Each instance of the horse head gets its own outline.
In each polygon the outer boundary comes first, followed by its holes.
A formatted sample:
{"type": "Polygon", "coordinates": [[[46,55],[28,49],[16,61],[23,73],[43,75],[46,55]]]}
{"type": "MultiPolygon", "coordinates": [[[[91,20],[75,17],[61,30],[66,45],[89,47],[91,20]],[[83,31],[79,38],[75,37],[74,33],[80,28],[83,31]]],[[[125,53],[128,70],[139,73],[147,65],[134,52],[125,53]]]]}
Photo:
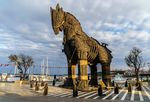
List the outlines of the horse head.
{"type": "Polygon", "coordinates": [[[53,29],[55,34],[57,35],[59,32],[60,31],[62,31],[64,22],[65,22],[64,17],[65,16],[64,13],[65,13],[62,8],[59,7],[59,4],[57,4],[56,7],[56,9],[50,8],[51,10],[51,20],[53,29]]]}

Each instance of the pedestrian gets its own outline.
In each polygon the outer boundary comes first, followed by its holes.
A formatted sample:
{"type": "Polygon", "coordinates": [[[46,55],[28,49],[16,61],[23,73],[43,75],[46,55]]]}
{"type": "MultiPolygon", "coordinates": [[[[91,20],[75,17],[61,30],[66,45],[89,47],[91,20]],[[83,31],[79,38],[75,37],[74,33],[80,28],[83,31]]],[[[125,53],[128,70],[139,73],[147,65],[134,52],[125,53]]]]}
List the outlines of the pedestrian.
{"type": "Polygon", "coordinates": [[[56,82],[54,78],[53,83],[53,85],[54,87],[56,82]]]}
{"type": "Polygon", "coordinates": [[[128,78],[125,83],[125,87],[128,87],[128,78]]]}

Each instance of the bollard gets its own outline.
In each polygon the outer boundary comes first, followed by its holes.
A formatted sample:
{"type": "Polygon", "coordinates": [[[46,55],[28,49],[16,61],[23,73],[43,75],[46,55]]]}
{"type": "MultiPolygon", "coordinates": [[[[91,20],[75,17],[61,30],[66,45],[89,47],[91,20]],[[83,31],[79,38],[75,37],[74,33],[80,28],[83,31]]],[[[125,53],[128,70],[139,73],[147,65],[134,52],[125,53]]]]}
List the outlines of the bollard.
{"type": "Polygon", "coordinates": [[[42,79],[41,86],[44,86],[44,81],[42,79]]]}
{"type": "Polygon", "coordinates": [[[48,95],[48,84],[46,83],[45,82],[43,94],[44,96],[48,95]]]}
{"type": "Polygon", "coordinates": [[[137,89],[138,91],[142,91],[141,84],[142,83],[138,83],[137,89]]]}
{"type": "Polygon", "coordinates": [[[136,82],[135,86],[136,85],[138,88],[139,82],[136,82]]]}
{"type": "Polygon", "coordinates": [[[100,85],[99,84],[98,91],[98,96],[102,96],[103,94],[102,86],[100,85]]]}
{"type": "Polygon", "coordinates": [[[112,84],[113,87],[115,83],[113,79],[112,84]]]}
{"type": "Polygon", "coordinates": [[[35,83],[35,87],[37,87],[37,80],[35,83]]]}
{"type": "Polygon", "coordinates": [[[39,89],[39,85],[37,81],[36,82],[35,87],[35,91],[38,91],[39,89]]]}
{"type": "Polygon", "coordinates": [[[55,86],[55,78],[53,81],[53,86],[55,86]]]}
{"type": "Polygon", "coordinates": [[[132,88],[130,83],[129,82],[128,88],[128,92],[131,93],[132,93],[132,88]]]}
{"type": "Polygon", "coordinates": [[[33,88],[33,80],[31,80],[30,83],[30,88],[33,88]]]}
{"type": "Polygon", "coordinates": [[[128,87],[128,81],[126,79],[125,86],[126,87],[128,87]]]}
{"type": "Polygon", "coordinates": [[[114,94],[118,94],[119,92],[119,88],[117,83],[114,89],[114,94]]]}

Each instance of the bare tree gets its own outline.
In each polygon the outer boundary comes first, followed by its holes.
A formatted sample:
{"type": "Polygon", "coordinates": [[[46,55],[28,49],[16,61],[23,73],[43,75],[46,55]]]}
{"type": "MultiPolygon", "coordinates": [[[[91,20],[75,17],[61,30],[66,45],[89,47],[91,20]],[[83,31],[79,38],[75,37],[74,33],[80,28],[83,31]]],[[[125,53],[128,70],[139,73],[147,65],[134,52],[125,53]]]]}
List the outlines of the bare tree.
{"type": "Polygon", "coordinates": [[[23,72],[23,68],[22,70],[21,64],[22,62],[20,58],[16,55],[11,54],[8,58],[9,58],[10,62],[12,62],[16,65],[19,70],[19,73],[22,74],[23,72]]]}
{"type": "Polygon", "coordinates": [[[10,61],[11,62],[15,63],[15,64],[19,70],[20,72],[20,79],[23,80],[25,79],[28,68],[32,66],[34,62],[32,57],[31,56],[23,55],[25,54],[21,54],[19,55],[11,55],[8,57],[10,61]]]}
{"type": "Polygon", "coordinates": [[[33,63],[33,58],[31,56],[23,55],[25,54],[20,54],[19,57],[21,60],[21,65],[23,69],[23,77],[21,78],[25,79],[28,68],[32,66],[34,62],[33,63]]]}
{"type": "Polygon", "coordinates": [[[142,52],[143,51],[138,48],[134,47],[130,52],[129,55],[125,57],[125,61],[127,65],[128,66],[133,69],[134,69],[135,73],[135,75],[137,83],[139,83],[139,75],[140,67],[141,69],[144,65],[142,55],[141,54],[142,52]]]}

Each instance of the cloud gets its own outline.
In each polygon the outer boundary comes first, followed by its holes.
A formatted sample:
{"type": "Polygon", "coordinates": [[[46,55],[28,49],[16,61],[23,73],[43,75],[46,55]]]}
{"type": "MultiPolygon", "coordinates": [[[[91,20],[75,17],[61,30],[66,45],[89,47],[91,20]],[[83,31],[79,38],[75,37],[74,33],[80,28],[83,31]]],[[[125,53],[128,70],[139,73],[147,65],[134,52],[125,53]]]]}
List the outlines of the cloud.
{"type": "Polygon", "coordinates": [[[124,62],[124,58],[128,53],[132,47],[138,47],[143,50],[143,54],[144,58],[148,61],[150,60],[149,56],[150,48],[149,44],[150,42],[150,8],[147,0],[131,0],[133,1],[125,0],[126,1],[118,0],[96,0],[92,1],[82,0],[55,0],[57,1],[51,0],[15,0],[11,1],[1,0],[0,3],[0,13],[1,11],[0,18],[1,23],[0,26],[0,46],[1,56],[0,54],[1,62],[6,62],[7,64],[8,60],[7,56],[12,53],[23,53],[28,54],[34,57],[36,63],[38,64],[47,56],[49,57],[49,61],[50,65],[61,66],[66,66],[66,57],[61,51],[62,47],[63,49],[62,42],[63,35],[62,33],[56,36],[53,31],[51,25],[51,18],[50,14],[49,7],[55,7],[57,3],[60,3],[64,10],[71,13],[76,16],[76,18],[80,21],[84,31],[90,36],[96,38],[99,42],[103,42],[108,43],[114,57],[113,59],[112,66],[114,68],[125,68],[127,67],[124,62]]]}

